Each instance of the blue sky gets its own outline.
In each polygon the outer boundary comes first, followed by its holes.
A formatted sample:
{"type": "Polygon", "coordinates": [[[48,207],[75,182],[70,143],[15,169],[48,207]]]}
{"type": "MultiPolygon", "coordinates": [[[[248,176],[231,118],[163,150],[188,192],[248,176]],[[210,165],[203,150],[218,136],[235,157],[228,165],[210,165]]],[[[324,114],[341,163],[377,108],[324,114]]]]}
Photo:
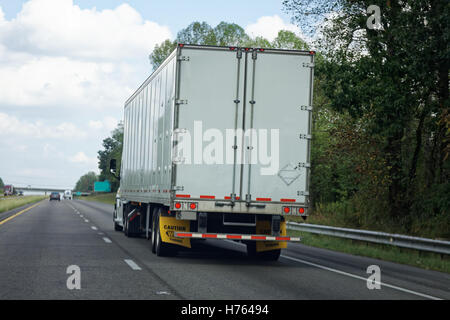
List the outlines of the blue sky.
{"type": "Polygon", "coordinates": [[[159,1],[91,0],[0,0],[0,131],[5,139],[0,139],[0,176],[4,182],[20,185],[73,187],[80,176],[90,171],[98,172],[97,151],[101,149],[102,140],[107,137],[123,117],[123,104],[131,94],[150,74],[152,69],[148,57],[156,45],[168,38],[174,39],[178,31],[195,21],[205,21],[213,27],[222,21],[237,23],[252,37],[261,36],[272,40],[280,30],[292,30],[301,36],[301,30],[290,22],[289,18],[282,10],[282,0],[248,1],[237,0],[217,1],[195,0],[190,1],[172,0],[159,1]]]}
{"type": "MultiPolygon", "coordinates": [[[[73,3],[84,9],[90,9],[94,7],[98,10],[111,9],[116,7],[121,4],[126,3],[135,8],[141,14],[143,18],[154,21],[160,24],[169,26],[174,35],[181,29],[184,28],[193,21],[205,21],[214,26],[223,21],[236,23],[243,26],[253,23],[261,16],[272,16],[276,14],[282,18],[286,23],[290,22],[290,16],[285,13],[282,9],[282,0],[229,0],[225,1],[203,0],[193,0],[189,1],[185,0],[137,0],[133,1],[111,0],[74,0],[73,3]]],[[[21,9],[24,0],[0,0],[0,5],[3,9],[7,20],[14,18],[21,9]]]]}

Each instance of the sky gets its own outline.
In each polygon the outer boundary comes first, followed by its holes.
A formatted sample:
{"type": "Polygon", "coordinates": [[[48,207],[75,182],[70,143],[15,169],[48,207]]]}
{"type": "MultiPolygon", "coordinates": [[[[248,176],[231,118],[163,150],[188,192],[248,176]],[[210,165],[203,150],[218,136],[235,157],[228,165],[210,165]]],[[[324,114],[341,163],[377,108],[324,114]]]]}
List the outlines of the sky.
{"type": "Polygon", "coordinates": [[[241,26],[253,37],[260,36],[272,40],[281,28],[301,34],[301,30],[290,22],[289,16],[282,12],[282,0],[238,0],[217,1],[193,0],[189,1],[173,0],[156,1],[86,0],[0,0],[0,176],[5,184],[23,186],[73,188],[80,176],[90,171],[99,172],[97,165],[97,151],[101,149],[102,140],[107,137],[123,117],[123,104],[132,93],[150,74],[152,69],[148,57],[155,45],[167,39],[174,39],[178,31],[184,28],[194,21],[205,21],[213,27],[222,21],[236,23],[241,26]]]}

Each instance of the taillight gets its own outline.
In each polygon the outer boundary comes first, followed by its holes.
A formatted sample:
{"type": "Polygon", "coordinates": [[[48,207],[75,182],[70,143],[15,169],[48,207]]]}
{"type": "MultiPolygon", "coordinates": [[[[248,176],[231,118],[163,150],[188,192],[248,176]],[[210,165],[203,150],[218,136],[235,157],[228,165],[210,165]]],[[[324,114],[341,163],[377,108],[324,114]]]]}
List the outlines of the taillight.
{"type": "Polygon", "coordinates": [[[304,208],[299,208],[299,213],[302,214],[305,212],[304,208]]]}
{"type": "Polygon", "coordinates": [[[190,206],[190,207],[192,210],[196,209],[196,204],[195,203],[191,203],[190,206]]]}
{"type": "Polygon", "coordinates": [[[180,209],[181,207],[181,203],[177,202],[176,204],[175,202],[175,207],[176,209],[180,209]]]}
{"type": "Polygon", "coordinates": [[[288,207],[284,207],[283,209],[284,213],[289,213],[290,212],[290,208],[288,207]]]}

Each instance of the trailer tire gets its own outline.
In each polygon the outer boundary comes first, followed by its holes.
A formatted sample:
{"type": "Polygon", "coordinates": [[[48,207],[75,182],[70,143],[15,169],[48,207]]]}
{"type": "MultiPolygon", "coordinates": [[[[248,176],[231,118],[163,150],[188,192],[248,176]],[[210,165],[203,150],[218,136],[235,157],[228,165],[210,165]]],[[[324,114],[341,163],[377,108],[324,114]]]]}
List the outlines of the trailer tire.
{"type": "Polygon", "coordinates": [[[118,224],[117,225],[117,221],[116,223],[115,220],[117,217],[117,211],[115,208],[113,214],[113,218],[114,230],[117,231],[122,231],[123,229],[123,227],[118,224]]]}
{"type": "Polygon", "coordinates": [[[155,207],[152,214],[151,231],[151,251],[156,254],[156,224],[157,216],[159,212],[159,208],[157,207],[155,207]]]}
{"type": "Polygon", "coordinates": [[[115,222],[114,223],[114,230],[117,231],[122,231],[123,229],[123,227],[119,225],[115,222]]]}
{"type": "Polygon", "coordinates": [[[164,243],[161,238],[159,221],[160,223],[160,217],[163,209],[159,208],[157,212],[158,212],[157,216],[156,217],[157,220],[155,226],[155,236],[156,240],[155,247],[155,251],[156,255],[161,257],[174,255],[175,251],[174,250],[170,245],[171,244],[164,243]]]}

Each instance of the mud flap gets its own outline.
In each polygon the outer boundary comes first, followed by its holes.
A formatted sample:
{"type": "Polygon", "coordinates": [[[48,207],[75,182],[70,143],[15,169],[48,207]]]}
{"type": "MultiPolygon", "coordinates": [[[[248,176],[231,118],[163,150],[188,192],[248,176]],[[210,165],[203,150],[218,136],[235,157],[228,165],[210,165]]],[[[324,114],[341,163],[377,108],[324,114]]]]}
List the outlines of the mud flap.
{"type": "Polygon", "coordinates": [[[178,220],[174,217],[160,216],[160,224],[159,222],[161,239],[164,243],[168,243],[183,246],[191,249],[191,244],[189,238],[179,238],[174,236],[174,231],[181,232],[190,232],[190,220],[178,220]]]}
{"type": "MultiPolygon", "coordinates": [[[[274,250],[287,248],[287,241],[256,241],[256,252],[260,252],[274,250]]],[[[271,221],[256,221],[256,234],[260,234],[271,235],[271,221]]],[[[280,236],[287,236],[286,229],[286,222],[282,220],[280,227],[280,236]]]]}

